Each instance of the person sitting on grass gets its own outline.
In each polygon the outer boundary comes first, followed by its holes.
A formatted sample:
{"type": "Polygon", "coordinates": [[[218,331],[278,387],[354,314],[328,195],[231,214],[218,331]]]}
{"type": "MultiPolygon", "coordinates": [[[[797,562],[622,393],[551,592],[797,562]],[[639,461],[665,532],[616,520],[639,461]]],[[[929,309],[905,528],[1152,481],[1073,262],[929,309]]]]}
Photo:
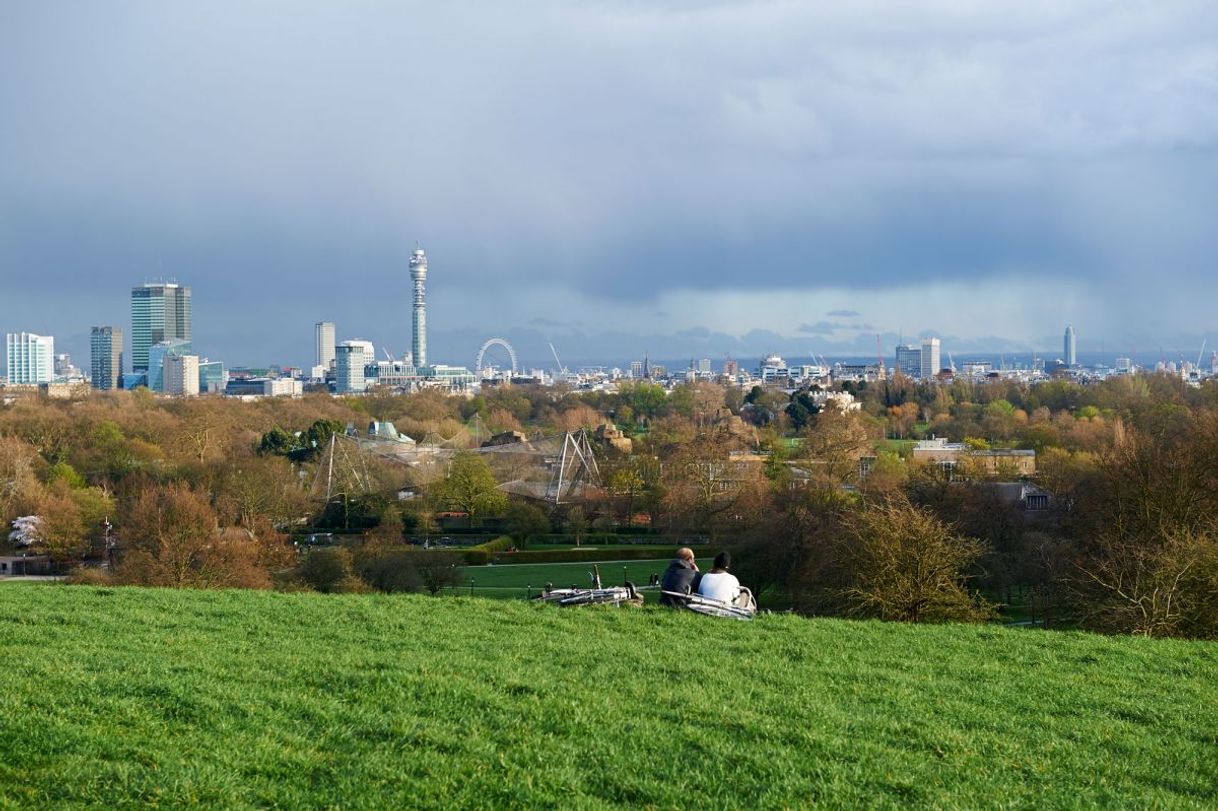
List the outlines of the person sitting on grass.
{"type": "Polygon", "coordinates": [[[738,579],[727,571],[731,564],[730,554],[723,550],[714,557],[712,569],[701,577],[698,587],[698,594],[707,598],[730,604],[734,603],[740,593],[740,583],[738,579]]]}
{"type": "MultiPolygon", "coordinates": [[[[689,548],[680,548],[662,576],[660,585],[662,590],[684,594],[696,591],[700,574],[696,564],[693,550],[689,548]]],[[[677,605],[676,601],[666,595],[662,594],[660,602],[665,605],[677,605]]]]}

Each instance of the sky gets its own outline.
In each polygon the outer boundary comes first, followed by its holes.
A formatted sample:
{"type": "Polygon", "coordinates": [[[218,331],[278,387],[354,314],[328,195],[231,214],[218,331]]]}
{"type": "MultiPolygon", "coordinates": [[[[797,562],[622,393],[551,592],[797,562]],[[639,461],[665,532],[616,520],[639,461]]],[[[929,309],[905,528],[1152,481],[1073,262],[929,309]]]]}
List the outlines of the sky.
{"type": "Polygon", "coordinates": [[[724,2],[689,0],[517,0],[511,3],[266,0],[197,3],[40,1],[0,3],[0,331],[55,334],[57,347],[86,363],[91,324],[130,326],[129,289],[145,280],[174,279],[193,288],[196,350],[233,365],[312,364],[313,322],[336,321],[340,338],[366,338],[398,355],[410,347],[408,256],[418,243],[429,253],[430,360],[470,366],[483,339],[504,336],[527,364],[549,363],[551,341],[569,364],[651,357],[874,354],[877,334],[888,355],[896,342],[933,334],[961,353],[1059,349],[1065,324],[1075,325],[1081,350],[1148,356],[1218,338],[1218,4],[1211,2],[986,1],[724,2]]]}

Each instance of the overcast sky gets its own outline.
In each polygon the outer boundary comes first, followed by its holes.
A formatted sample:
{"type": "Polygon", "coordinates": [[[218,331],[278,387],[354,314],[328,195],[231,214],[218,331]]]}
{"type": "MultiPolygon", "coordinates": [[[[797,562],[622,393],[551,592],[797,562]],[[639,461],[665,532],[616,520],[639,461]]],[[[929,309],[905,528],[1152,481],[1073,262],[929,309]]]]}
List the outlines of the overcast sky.
{"type": "Polygon", "coordinates": [[[1082,348],[1149,354],[1198,344],[1218,321],[1218,5],[1212,2],[698,2],[691,0],[516,2],[59,2],[0,2],[0,330],[49,333],[86,363],[90,324],[130,325],[129,288],[149,278],[174,278],[193,287],[196,349],[231,364],[312,363],[312,323],[333,319],[341,338],[365,337],[398,353],[409,348],[408,256],[418,240],[430,255],[431,360],[470,364],[482,339],[500,334],[536,363],[552,340],[566,360],[785,352],[860,353],[932,332],[963,351],[1057,349],[1065,323],[1074,323],[1082,348]]]}

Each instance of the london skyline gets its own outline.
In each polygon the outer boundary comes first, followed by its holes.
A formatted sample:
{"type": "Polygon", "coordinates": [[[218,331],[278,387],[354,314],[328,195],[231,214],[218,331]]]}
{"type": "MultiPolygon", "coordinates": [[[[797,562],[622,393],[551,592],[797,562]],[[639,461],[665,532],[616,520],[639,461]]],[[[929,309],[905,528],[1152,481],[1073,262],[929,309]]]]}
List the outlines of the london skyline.
{"type": "Polygon", "coordinates": [[[1080,353],[1155,355],[1218,342],[1203,302],[1218,294],[1212,213],[1218,200],[1218,11],[1202,3],[1118,9],[1097,3],[961,5],[930,2],[896,12],[879,5],[814,9],[768,3],[526,4],[513,8],[295,4],[176,6],[137,2],[89,9],[48,2],[0,11],[0,102],[15,113],[0,133],[0,273],[1,331],[51,333],[60,349],[86,358],[91,325],[126,325],[128,289],[148,278],[175,278],[194,289],[197,351],[237,364],[307,363],[315,321],[335,321],[341,337],[363,337],[402,353],[411,345],[409,258],[417,240],[428,252],[429,355],[438,362],[467,363],[484,338],[501,334],[538,362],[550,340],[572,361],[610,356],[754,355],[769,351],[868,356],[879,333],[885,349],[932,332],[960,351],[1053,351],[1066,323],[1078,330],[1080,353]]]}

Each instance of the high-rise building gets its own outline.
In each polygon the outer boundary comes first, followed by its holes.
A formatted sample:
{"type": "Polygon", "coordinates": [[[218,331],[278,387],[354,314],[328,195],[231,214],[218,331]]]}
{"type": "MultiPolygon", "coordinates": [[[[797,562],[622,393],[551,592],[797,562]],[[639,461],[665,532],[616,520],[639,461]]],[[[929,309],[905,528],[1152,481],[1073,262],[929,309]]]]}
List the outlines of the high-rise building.
{"type": "Polygon", "coordinates": [[[637,360],[631,362],[629,377],[636,379],[643,377],[643,362],[637,360]]]}
{"type": "Polygon", "coordinates": [[[51,382],[54,374],[54,337],[22,332],[7,334],[6,341],[7,367],[7,380],[10,385],[31,385],[51,382]]]}
{"type": "Polygon", "coordinates": [[[134,372],[149,372],[149,351],[153,345],[165,341],[176,340],[192,342],[191,289],[174,283],[147,283],[132,288],[131,299],[132,330],[131,337],[132,368],[134,372]]]}
{"type": "Polygon", "coordinates": [[[734,378],[738,376],[738,362],[734,359],[730,358],[726,358],[723,367],[723,374],[725,377],[734,378]]]}
{"type": "Polygon", "coordinates": [[[336,346],[335,373],[335,388],[337,393],[360,393],[366,390],[365,363],[372,359],[365,357],[365,341],[343,341],[336,346]]]}
{"type": "Polygon", "coordinates": [[[940,338],[923,338],[921,343],[920,356],[920,376],[923,381],[932,381],[941,369],[940,346],[940,338]]]}
{"type": "Polygon", "coordinates": [[[123,367],[123,334],[121,328],[114,326],[93,326],[91,332],[91,367],[92,387],[101,390],[111,390],[120,387],[123,367]]]}
{"type": "Polygon", "coordinates": [[[921,377],[921,348],[913,345],[898,345],[895,350],[895,369],[905,376],[917,379],[921,377]]]}
{"type": "Polygon", "coordinates": [[[335,360],[335,348],[336,342],[335,323],[322,321],[315,324],[316,365],[328,369],[332,368],[335,360]]]}
{"type": "Polygon", "coordinates": [[[1068,325],[1065,330],[1063,345],[1063,360],[1068,367],[1073,367],[1077,365],[1076,338],[1073,327],[1068,325]]]}
{"type": "Polygon", "coordinates": [[[178,396],[197,396],[200,392],[200,361],[199,356],[191,354],[165,356],[163,375],[165,393],[178,396]]]}
{"type": "Polygon", "coordinates": [[[169,340],[159,342],[150,347],[148,353],[148,367],[146,371],[146,385],[149,390],[157,392],[165,392],[165,371],[168,359],[172,357],[191,354],[190,342],[183,340],[169,340]]]}
{"type": "Polygon", "coordinates": [[[427,258],[424,251],[420,248],[415,250],[410,260],[410,273],[413,286],[412,349],[412,354],[415,366],[419,368],[427,366],[425,284],[428,268],[427,258]]]}

